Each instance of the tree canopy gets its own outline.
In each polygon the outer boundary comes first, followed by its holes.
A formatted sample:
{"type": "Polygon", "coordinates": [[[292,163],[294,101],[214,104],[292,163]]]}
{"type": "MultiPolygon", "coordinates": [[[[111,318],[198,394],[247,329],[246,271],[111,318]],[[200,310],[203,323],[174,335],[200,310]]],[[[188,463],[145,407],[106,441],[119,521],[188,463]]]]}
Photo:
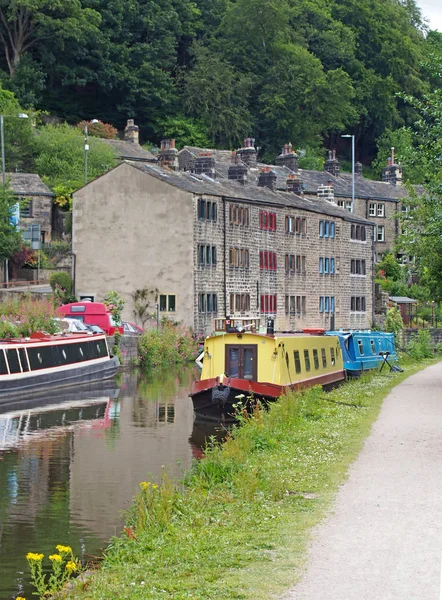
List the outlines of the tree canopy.
{"type": "Polygon", "coordinates": [[[441,36],[434,31],[427,34],[416,0],[196,0],[0,0],[0,78],[4,88],[13,91],[22,106],[47,111],[72,124],[96,118],[122,129],[127,118],[136,118],[144,138],[157,143],[166,129],[172,135],[174,122],[180,135],[192,143],[202,138],[220,147],[235,147],[243,136],[252,134],[265,152],[274,154],[287,140],[301,148],[336,144],[342,131],[356,134],[359,159],[370,160],[376,155],[377,140],[387,132],[412,124],[416,110],[396,95],[401,91],[419,98],[440,82],[422,65],[431,53],[442,52],[441,36]]]}

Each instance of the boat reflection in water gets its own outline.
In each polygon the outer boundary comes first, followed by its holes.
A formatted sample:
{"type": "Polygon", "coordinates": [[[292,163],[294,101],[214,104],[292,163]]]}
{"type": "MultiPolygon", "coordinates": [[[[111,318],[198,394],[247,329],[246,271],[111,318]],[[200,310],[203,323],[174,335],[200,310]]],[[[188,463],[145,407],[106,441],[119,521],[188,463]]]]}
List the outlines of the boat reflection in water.
{"type": "Polygon", "coordinates": [[[2,403],[0,413],[0,450],[12,449],[28,438],[35,438],[40,435],[44,436],[50,431],[52,435],[58,431],[67,431],[75,427],[99,428],[103,429],[111,426],[113,421],[117,418],[120,408],[117,398],[119,390],[112,381],[107,384],[102,383],[74,392],[69,392],[58,390],[43,400],[28,400],[21,402],[14,401],[10,404],[2,403]]]}
{"type": "Polygon", "coordinates": [[[205,450],[207,446],[214,442],[217,443],[225,441],[226,438],[232,426],[232,423],[218,422],[211,420],[204,420],[197,417],[194,420],[192,433],[189,439],[189,443],[192,449],[193,458],[200,459],[205,456],[205,450]]]}

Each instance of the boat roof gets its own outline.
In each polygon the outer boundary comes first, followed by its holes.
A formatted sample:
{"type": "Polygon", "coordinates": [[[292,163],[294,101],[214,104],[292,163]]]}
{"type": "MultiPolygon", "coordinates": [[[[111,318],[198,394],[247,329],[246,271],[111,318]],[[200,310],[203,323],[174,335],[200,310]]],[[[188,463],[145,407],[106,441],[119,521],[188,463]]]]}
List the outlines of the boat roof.
{"type": "Polygon", "coordinates": [[[30,337],[22,338],[16,338],[0,339],[0,345],[18,345],[16,344],[28,345],[37,344],[43,342],[65,342],[83,340],[103,339],[106,335],[102,334],[82,334],[84,333],[50,335],[42,332],[34,332],[30,337]]]}

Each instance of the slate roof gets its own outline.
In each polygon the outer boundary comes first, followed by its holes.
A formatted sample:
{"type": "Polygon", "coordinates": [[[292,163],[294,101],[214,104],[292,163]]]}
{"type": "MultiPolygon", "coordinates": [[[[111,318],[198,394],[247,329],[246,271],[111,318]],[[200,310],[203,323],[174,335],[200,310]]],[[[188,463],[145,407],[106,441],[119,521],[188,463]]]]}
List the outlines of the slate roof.
{"type": "Polygon", "coordinates": [[[219,180],[214,180],[203,174],[199,175],[184,171],[175,171],[156,165],[138,162],[124,161],[129,165],[175,187],[194,194],[203,194],[236,199],[257,204],[261,203],[267,206],[283,206],[295,209],[300,209],[333,217],[338,217],[348,221],[366,224],[372,226],[372,222],[350,213],[346,210],[319,198],[311,198],[301,197],[291,192],[279,191],[273,191],[268,188],[260,187],[254,182],[243,185],[237,182],[225,179],[219,180]]]}
{"type": "Polygon", "coordinates": [[[409,298],[410,297],[403,297],[389,296],[389,300],[399,304],[416,304],[417,302],[417,300],[409,298]]]}
{"type": "Polygon", "coordinates": [[[21,196],[46,196],[53,197],[54,195],[42,180],[38,174],[26,173],[6,173],[6,179],[10,180],[10,184],[14,194],[21,196]]]}
{"type": "Polygon", "coordinates": [[[152,162],[157,162],[157,158],[150,152],[146,150],[140,145],[135,143],[122,140],[116,140],[102,139],[106,144],[113,148],[118,157],[124,160],[128,160],[152,162]]]}
{"type": "MultiPolygon", "coordinates": [[[[327,185],[330,180],[334,188],[334,196],[352,198],[352,175],[344,172],[335,177],[326,171],[300,170],[295,174],[304,182],[304,193],[309,194],[316,194],[319,185],[327,185]]],[[[355,198],[390,201],[397,202],[409,195],[406,188],[389,183],[367,179],[360,175],[355,175],[355,198]]],[[[218,177],[227,178],[228,168],[232,163],[231,158],[233,153],[229,150],[220,150],[188,146],[184,146],[183,150],[189,151],[196,157],[202,154],[208,153],[215,158],[215,170],[218,177]]],[[[277,176],[277,188],[285,191],[288,174],[294,174],[289,168],[280,166],[258,163],[257,168],[248,170],[249,183],[257,182],[260,168],[269,167],[277,176]]]]}

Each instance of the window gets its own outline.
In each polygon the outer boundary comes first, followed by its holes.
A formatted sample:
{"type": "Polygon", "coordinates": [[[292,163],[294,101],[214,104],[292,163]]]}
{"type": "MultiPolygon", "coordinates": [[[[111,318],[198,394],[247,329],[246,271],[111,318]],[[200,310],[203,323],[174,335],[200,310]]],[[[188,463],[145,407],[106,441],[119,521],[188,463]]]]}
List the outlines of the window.
{"type": "Polygon", "coordinates": [[[332,346],[330,349],[330,354],[331,364],[334,365],[335,363],[335,354],[334,349],[332,346]]]}
{"type": "Polygon", "coordinates": [[[241,248],[229,248],[229,267],[240,267],[249,268],[249,250],[241,248]]]}
{"type": "Polygon", "coordinates": [[[160,312],[175,312],[176,310],[176,295],[172,295],[160,294],[159,299],[159,308],[160,312]]]}
{"type": "Polygon", "coordinates": [[[198,262],[199,266],[216,266],[217,259],[216,246],[204,245],[198,245],[198,262]]]}
{"type": "Polygon", "coordinates": [[[364,351],[363,342],[360,338],[358,341],[358,347],[360,355],[362,356],[364,355],[364,351]]]}
{"type": "Polygon", "coordinates": [[[260,251],[260,268],[266,270],[277,270],[277,257],[276,253],[272,252],[264,251],[260,251]]]}
{"type": "Polygon", "coordinates": [[[259,211],[259,228],[263,230],[276,231],[276,213],[272,213],[265,211],[259,211]]]}
{"type": "Polygon", "coordinates": [[[300,353],[298,352],[300,351],[296,350],[294,352],[294,357],[295,369],[296,373],[300,373],[301,371],[300,353]]]}
{"type": "Polygon", "coordinates": [[[351,311],[354,312],[365,312],[366,310],[366,300],[365,296],[352,296],[351,299],[351,311]]]}
{"type": "Polygon", "coordinates": [[[326,368],[327,366],[327,362],[326,351],[323,347],[321,350],[322,364],[323,368],[326,368]]]}
{"type": "Polygon", "coordinates": [[[319,273],[322,274],[327,274],[334,275],[335,273],[335,258],[331,257],[320,257],[319,260],[319,273]]]}
{"type": "Polygon", "coordinates": [[[198,311],[201,313],[217,313],[217,295],[214,293],[200,293],[198,296],[198,311]]]}
{"type": "Polygon", "coordinates": [[[291,255],[285,254],[285,269],[287,273],[294,274],[294,273],[301,274],[305,274],[306,270],[306,257],[299,255],[291,255]]]}
{"type": "Polygon", "coordinates": [[[366,261],[362,259],[351,259],[350,266],[350,273],[354,275],[361,275],[365,276],[366,274],[366,261]]]}
{"type": "Polygon", "coordinates": [[[371,350],[372,348],[372,354],[376,354],[376,349],[374,340],[370,340],[371,350]]]}
{"type": "Polygon", "coordinates": [[[277,296],[275,295],[261,295],[260,298],[260,302],[261,312],[264,313],[276,313],[277,311],[277,296]]]}
{"type": "Polygon", "coordinates": [[[369,216],[373,217],[376,216],[376,203],[369,203],[369,216]]]}
{"type": "Polygon", "coordinates": [[[198,220],[209,220],[215,222],[217,219],[217,206],[215,202],[207,201],[203,199],[198,199],[198,220]]]}
{"type": "Polygon", "coordinates": [[[306,296],[291,296],[287,295],[285,298],[285,313],[288,314],[299,314],[297,315],[305,314],[306,310],[306,296]]]}
{"type": "Polygon", "coordinates": [[[20,217],[27,218],[29,218],[33,216],[33,207],[32,200],[28,199],[27,199],[23,201],[23,204],[20,204],[20,217]]]}
{"type": "Polygon", "coordinates": [[[334,297],[324,296],[320,296],[319,299],[319,312],[322,313],[334,313],[335,311],[335,299],[334,297]]]}
{"type": "Polygon", "coordinates": [[[317,371],[319,368],[319,360],[318,351],[317,349],[313,349],[313,354],[314,366],[317,371]]]}
{"type": "Polygon", "coordinates": [[[377,208],[377,217],[384,217],[385,215],[385,204],[383,203],[378,203],[377,208]]]}
{"type": "Polygon", "coordinates": [[[236,293],[238,294],[232,293],[230,295],[230,313],[242,313],[250,311],[250,294],[236,293]]]}
{"type": "Polygon", "coordinates": [[[364,241],[366,241],[366,227],[362,225],[351,224],[351,240],[364,241]]]}
{"type": "Polygon", "coordinates": [[[289,233],[301,235],[305,235],[307,232],[307,225],[306,218],[302,217],[286,216],[285,221],[285,227],[286,233],[289,233]]]}
{"type": "Polygon", "coordinates": [[[229,225],[245,226],[249,226],[249,207],[244,207],[237,205],[229,205],[229,225]]]}
{"type": "Polygon", "coordinates": [[[304,351],[304,357],[305,367],[306,371],[310,371],[310,360],[309,351],[310,350],[306,349],[304,351]]]}
{"type": "Polygon", "coordinates": [[[377,235],[376,233],[376,238],[377,242],[384,242],[385,240],[385,227],[383,226],[377,226],[376,229],[377,235]]]}
{"type": "Polygon", "coordinates": [[[334,238],[335,236],[335,223],[332,221],[325,220],[320,220],[319,223],[319,237],[322,238],[334,238]]]}

